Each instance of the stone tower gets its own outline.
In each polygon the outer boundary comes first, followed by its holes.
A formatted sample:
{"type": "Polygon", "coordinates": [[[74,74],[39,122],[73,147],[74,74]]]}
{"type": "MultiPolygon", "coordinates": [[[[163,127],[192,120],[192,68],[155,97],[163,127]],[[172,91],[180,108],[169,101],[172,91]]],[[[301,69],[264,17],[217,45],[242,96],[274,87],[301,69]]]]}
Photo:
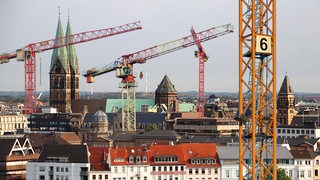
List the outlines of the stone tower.
{"type": "Polygon", "coordinates": [[[296,115],[295,107],[295,103],[294,94],[291,84],[287,75],[286,75],[283,81],[280,89],[278,94],[277,105],[277,122],[282,125],[290,125],[292,121],[294,115],[296,115]]]}
{"type": "MultiPolygon", "coordinates": [[[[79,70],[78,61],[75,48],[74,45],[71,45],[66,47],[67,51],[67,54],[70,66],[71,79],[71,99],[78,99],[80,98],[79,85],[79,79],[80,75],[79,70]]],[[[70,19],[68,16],[68,20],[66,32],[66,36],[72,35],[71,27],[70,23],[70,19]]]]}
{"type": "MultiPolygon", "coordinates": [[[[49,71],[50,77],[50,106],[56,108],[57,108],[58,112],[69,113],[71,112],[71,72],[70,65],[68,57],[67,48],[65,47],[60,47],[62,48],[58,48],[54,49],[52,55],[51,60],[50,73],[49,71]]],[[[64,36],[59,15],[58,24],[55,38],[59,38],[64,36]]]]}
{"type": "Polygon", "coordinates": [[[169,112],[174,112],[178,111],[178,104],[177,100],[178,100],[177,96],[177,92],[174,86],[166,74],[158,86],[155,92],[155,102],[157,106],[157,107],[161,107],[162,104],[166,105],[168,113],[169,112]]]}

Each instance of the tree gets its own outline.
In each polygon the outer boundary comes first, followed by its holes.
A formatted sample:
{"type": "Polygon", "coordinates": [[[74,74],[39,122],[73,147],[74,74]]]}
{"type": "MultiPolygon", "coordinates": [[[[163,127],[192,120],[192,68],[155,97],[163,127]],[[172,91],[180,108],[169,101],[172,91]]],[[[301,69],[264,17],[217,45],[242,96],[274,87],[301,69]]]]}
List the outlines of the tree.
{"type": "Polygon", "coordinates": [[[154,124],[149,124],[145,129],[146,131],[150,131],[158,129],[156,124],[152,123],[154,124]]]}
{"type": "MultiPolygon", "coordinates": [[[[284,169],[280,168],[278,168],[277,171],[277,180],[291,180],[291,179],[286,173],[284,169]]],[[[268,175],[266,179],[267,180],[272,180],[271,176],[268,175]]],[[[271,173],[273,171],[271,168],[271,173]]]]}

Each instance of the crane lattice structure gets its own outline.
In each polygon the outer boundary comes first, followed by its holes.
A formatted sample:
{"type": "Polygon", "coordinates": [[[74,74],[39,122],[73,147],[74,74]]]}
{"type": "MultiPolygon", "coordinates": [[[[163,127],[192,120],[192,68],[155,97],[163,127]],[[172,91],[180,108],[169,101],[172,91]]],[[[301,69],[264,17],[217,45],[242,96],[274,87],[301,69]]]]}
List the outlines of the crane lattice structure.
{"type": "MultiPolygon", "coordinates": [[[[137,63],[141,64],[147,62],[147,60],[154,58],[173,52],[195,45],[197,42],[192,35],[186,37],[166,43],[158,45],[130,54],[124,55],[119,58],[115,61],[105,66],[98,68],[93,68],[87,71],[83,76],[87,77],[87,82],[91,84],[94,80],[93,77],[103,74],[116,70],[116,76],[122,79],[120,87],[122,88],[122,131],[127,132],[132,132],[136,131],[136,122],[135,99],[135,88],[137,85],[134,78],[133,69],[133,65],[137,63]]],[[[198,42],[202,42],[210,40],[229,33],[233,32],[233,27],[230,23],[222,26],[215,27],[199,32],[195,34],[198,38],[198,42]]]]}
{"type": "Polygon", "coordinates": [[[239,174],[240,180],[245,179],[276,179],[276,111],[276,0],[240,0],[239,3],[239,117],[239,155],[240,159],[239,166],[239,174]],[[249,160],[245,161],[247,156],[249,156],[249,160]]]}
{"type": "Polygon", "coordinates": [[[94,40],[107,37],[116,35],[128,32],[141,29],[140,21],[130,23],[111,28],[89,31],[71,35],[55,39],[48,40],[29,44],[26,46],[16,51],[5,53],[0,55],[0,64],[7,63],[12,59],[15,58],[19,61],[25,61],[25,114],[32,114],[36,109],[36,101],[37,103],[36,94],[36,53],[38,53],[49,50],[66,46],[77,44],[94,40]]]}
{"type": "Polygon", "coordinates": [[[204,111],[205,97],[204,92],[205,80],[204,82],[205,68],[204,64],[208,59],[208,57],[205,52],[203,47],[200,42],[193,27],[192,27],[190,31],[195,41],[198,48],[198,51],[195,52],[196,57],[200,58],[199,59],[198,72],[199,70],[198,81],[198,104],[199,118],[203,118],[204,116],[204,111]]]}

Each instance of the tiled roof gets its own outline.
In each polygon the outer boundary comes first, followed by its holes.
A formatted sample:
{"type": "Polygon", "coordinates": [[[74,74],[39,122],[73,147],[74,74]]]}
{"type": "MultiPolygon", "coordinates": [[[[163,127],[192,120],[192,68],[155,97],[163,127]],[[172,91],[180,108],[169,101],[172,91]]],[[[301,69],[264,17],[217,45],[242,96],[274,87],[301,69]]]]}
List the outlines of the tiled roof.
{"type": "Polygon", "coordinates": [[[98,171],[105,171],[106,169],[106,164],[105,164],[107,159],[108,149],[109,148],[103,147],[89,147],[90,156],[88,157],[90,158],[91,170],[98,171]]]}
{"type": "Polygon", "coordinates": [[[73,132],[60,132],[58,133],[34,133],[26,134],[25,137],[28,137],[30,141],[30,142],[34,148],[41,148],[43,144],[77,144],[81,143],[81,141],[77,135],[73,132]]]}
{"type": "Polygon", "coordinates": [[[312,154],[308,151],[304,150],[290,150],[291,153],[295,160],[296,159],[311,159],[313,158],[312,154]]]}
{"type": "Polygon", "coordinates": [[[312,146],[316,145],[320,138],[311,139],[297,138],[277,138],[278,145],[280,143],[286,143],[290,145],[291,146],[298,146],[302,144],[310,144],[308,145],[312,146]]]}
{"type": "Polygon", "coordinates": [[[168,145],[157,145],[157,144],[149,146],[137,146],[120,148],[116,148],[110,149],[110,160],[112,165],[127,165],[131,163],[157,165],[177,164],[181,165],[194,166],[218,166],[218,163],[210,164],[199,164],[191,163],[191,159],[218,159],[216,151],[216,147],[215,144],[197,143],[189,143],[191,144],[168,145]],[[141,160],[137,162],[136,160],[137,156],[141,158],[141,160]],[[162,159],[162,158],[167,160],[155,161],[155,159],[162,159]],[[146,162],[142,160],[143,157],[147,157],[146,162]],[[130,162],[130,158],[134,159],[130,162]]]}
{"type": "Polygon", "coordinates": [[[37,162],[46,162],[53,161],[53,159],[66,158],[68,163],[89,163],[89,159],[88,150],[86,145],[65,145],[55,144],[51,144],[49,145],[44,145],[41,152],[37,162]]]}

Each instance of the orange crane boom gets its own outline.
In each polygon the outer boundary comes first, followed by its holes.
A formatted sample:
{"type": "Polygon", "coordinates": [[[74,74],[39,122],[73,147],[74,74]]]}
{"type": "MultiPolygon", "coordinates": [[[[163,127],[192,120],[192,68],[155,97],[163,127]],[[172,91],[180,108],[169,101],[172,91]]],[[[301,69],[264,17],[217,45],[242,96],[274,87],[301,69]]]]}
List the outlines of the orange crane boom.
{"type": "Polygon", "coordinates": [[[107,65],[99,68],[93,68],[87,71],[84,75],[87,79],[88,83],[94,83],[94,76],[96,76],[110,72],[116,70],[116,75],[118,78],[122,78],[122,118],[122,131],[136,131],[135,106],[135,92],[134,87],[136,87],[135,81],[133,73],[133,64],[139,63],[143,63],[147,62],[147,60],[163,55],[185,48],[192,46],[199,42],[204,42],[229,33],[233,32],[233,26],[229,24],[224,25],[212,28],[196,33],[198,40],[196,41],[192,35],[173,41],[159,45],[154,46],[134,53],[121,56],[118,60],[114,61],[107,65]],[[127,99],[124,100],[125,95],[127,99]]]}
{"type": "Polygon", "coordinates": [[[122,25],[115,27],[103,29],[84,32],[63,37],[34,43],[29,44],[26,46],[13,52],[6,53],[0,54],[0,64],[7,63],[11,60],[9,59],[17,58],[17,61],[25,61],[25,114],[31,114],[35,112],[36,104],[36,57],[35,53],[39,53],[40,52],[62,47],[81,43],[90,41],[102,38],[116,35],[136,30],[142,29],[139,21],[136,22],[130,23],[122,25]]]}

